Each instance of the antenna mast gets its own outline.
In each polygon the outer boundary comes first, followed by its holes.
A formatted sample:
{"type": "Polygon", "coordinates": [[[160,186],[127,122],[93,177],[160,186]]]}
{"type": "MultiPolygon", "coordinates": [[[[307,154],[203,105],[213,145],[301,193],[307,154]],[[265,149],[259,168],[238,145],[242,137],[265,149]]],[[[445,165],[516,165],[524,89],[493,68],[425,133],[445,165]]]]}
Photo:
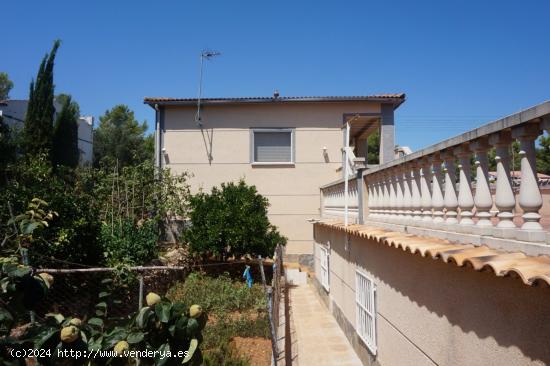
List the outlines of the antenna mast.
{"type": "Polygon", "coordinates": [[[203,80],[203,65],[205,59],[209,60],[213,57],[221,55],[221,53],[216,51],[205,50],[201,52],[200,59],[200,64],[199,83],[197,103],[197,112],[195,116],[195,120],[198,126],[202,126],[201,115],[200,116],[201,110],[202,84],[203,80]]]}

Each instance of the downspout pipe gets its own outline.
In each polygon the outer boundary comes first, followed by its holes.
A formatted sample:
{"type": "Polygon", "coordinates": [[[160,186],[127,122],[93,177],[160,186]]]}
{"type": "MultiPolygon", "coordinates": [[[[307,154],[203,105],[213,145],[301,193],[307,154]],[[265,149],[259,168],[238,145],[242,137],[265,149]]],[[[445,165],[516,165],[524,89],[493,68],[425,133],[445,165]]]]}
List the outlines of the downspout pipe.
{"type": "Polygon", "coordinates": [[[156,149],[155,164],[157,168],[157,175],[158,173],[162,167],[162,149],[161,142],[160,119],[160,109],[157,103],[154,105],[155,113],[155,136],[156,142],[155,140],[156,149]]]}
{"type": "Polygon", "coordinates": [[[344,215],[345,221],[344,223],[346,227],[348,226],[349,206],[348,200],[349,190],[349,151],[350,129],[350,125],[349,121],[346,122],[345,143],[345,160],[344,173],[345,177],[344,184],[344,202],[345,200],[344,215]]]}
{"type": "Polygon", "coordinates": [[[357,115],[352,118],[346,122],[345,141],[345,149],[344,160],[345,158],[344,173],[345,177],[344,178],[344,223],[347,228],[349,221],[349,172],[349,162],[350,128],[350,123],[360,117],[357,115]]]}

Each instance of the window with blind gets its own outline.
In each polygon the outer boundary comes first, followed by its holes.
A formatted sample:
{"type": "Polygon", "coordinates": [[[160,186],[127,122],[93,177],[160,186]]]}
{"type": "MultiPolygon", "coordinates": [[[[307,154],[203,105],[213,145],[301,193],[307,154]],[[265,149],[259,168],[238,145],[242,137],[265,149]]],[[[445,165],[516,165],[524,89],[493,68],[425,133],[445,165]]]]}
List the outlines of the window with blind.
{"type": "Polygon", "coordinates": [[[376,355],[377,350],[376,337],[376,316],[375,289],[374,281],[365,274],[357,270],[356,273],[356,286],[355,290],[356,294],[356,330],[359,336],[373,354],[376,355]]]}
{"type": "Polygon", "coordinates": [[[251,134],[252,144],[251,158],[252,163],[281,163],[288,164],[294,162],[293,129],[254,129],[251,134]]]}

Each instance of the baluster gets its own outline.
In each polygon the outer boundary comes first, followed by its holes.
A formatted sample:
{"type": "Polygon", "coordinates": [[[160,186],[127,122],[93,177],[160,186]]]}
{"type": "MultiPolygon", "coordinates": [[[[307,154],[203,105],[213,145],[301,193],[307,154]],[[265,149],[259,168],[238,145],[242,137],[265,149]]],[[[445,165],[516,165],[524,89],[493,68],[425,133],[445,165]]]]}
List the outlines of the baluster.
{"type": "Polygon", "coordinates": [[[402,173],[402,169],[398,168],[395,168],[395,172],[396,202],[396,223],[402,223],[404,218],[404,199],[403,188],[402,173]]]}
{"type": "Polygon", "coordinates": [[[473,143],[472,146],[476,155],[476,160],[475,164],[476,168],[476,189],[474,199],[476,210],[476,217],[478,220],[475,226],[474,233],[481,235],[492,235],[491,209],[493,205],[493,202],[488,181],[488,161],[487,152],[490,147],[487,142],[487,138],[481,138],[473,143]]]}
{"type": "Polygon", "coordinates": [[[376,219],[378,219],[380,215],[380,177],[377,173],[372,177],[373,181],[373,205],[372,216],[369,215],[369,218],[376,219]]]}
{"type": "Polygon", "coordinates": [[[521,179],[519,197],[519,204],[523,211],[522,217],[524,222],[520,230],[517,230],[517,237],[519,240],[532,241],[545,241],[545,233],[539,222],[541,218],[539,212],[543,202],[538,183],[536,168],[535,141],[540,132],[538,124],[531,124],[517,128],[513,132],[520,142],[521,179]]]}
{"type": "Polygon", "coordinates": [[[388,175],[389,187],[389,217],[388,217],[390,222],[394,222],[396,217],[397,210],[396,207],[396,187],[395,176],[391,170],[390,171],[388,175]]]}
{"type": "Polygon", "coordinates": [[[388,174],[386,172],[383,176],[383,221],[387,221],[390,216],[390,198],[389,187],[390,183],[388,174]]]}
{"type": "Polygon", "coordinates": [[[513,238],[516,234],[516,227],[513,221],[514,215],[513,211],[516,205],[515,196],[512,188],[509,171],[511,161],[509,151],[509,147],[513,141],[510,131],[502,131],[489,137],[489,142],[496,147],[496,171],[497,175],[496,180],[495,204],[499,212],[497,215],[499,222],[493,230],[493,235],[497,237],[506,238],[513,238]]]}
{"type": "Polygon", "coordinates": [[[446,151],[444,155],[445,166],[444,173],[445,177],[444,200],[444,205],[446,210],[445,215],[445,223],[450,226],[454,226],[458,223],[457,214],[458,200],[455,187],[456,183],[455,156],[452,151],[446,151]]]}
{"type": "Polygon", "coordinates": [[[375,196],[374,187],[375,183],[373,179],[373,178],[372,174],[367,180],[367,189],[368,197],[367,201],[368,213],[367,218],[372,218],[375,214],[374,210],[375,210],[374,204],[375,206],[375,196]]]}
{"type": "Polygon", "coordinates": [[[436,153],[433,158],[433,168],[432,191],[432,199],[431,204],[434,211],[433,212],[432,222],[433,222],[435,228],[444,222],[444,211],[443,213],[444,203],[443,194],[441,188],[441,167],[442,161],[440,155],[436,153]]]}
{"type": "Polygon", "coordinates": [[[402,171],[403,177],[402,175],[403,187],[403,196],[404,224],[409,224],[412,219],[412,198],[410,184],[411,186],[411,172],[408,166],[405,165],[402,171]]]}
{"type": "Polygon", "coordinates": [[[472,217],[473,215],[472,210],[474,206],[474,201],[471,188],[471,168],[470,157],[471,153],[468,145],[461,145],[456,151],[457,154],[460,160],[460,164],[458,165],[459,171],[459,182],[458,205],[460,209],[460,219],[459,223],[460,231],[467,232],[471,230],[468,228],[474,224],[472,217]]]}
{"type": "Polygon", "coordinates": [[[432,209],[431,194],[430,190],[429,185],[431,181],[431,171],[430,164],[428,159],[423,159],[421,163],[422,169],[420,178],[421,188],[422,216],[422,220],[424,224],[428,224],[432,222],[432,209]]]}
{"type": "Polygon", "coordinates": [[[416,162],[413,162],[411,166],[412,170],[411,187],[412,202],[413,216],[413,221],[418,221],[422,219],[422,203],[421,198],[420,187],[421,183],[420,182],[421,178],[420,167],[416,162]]]}

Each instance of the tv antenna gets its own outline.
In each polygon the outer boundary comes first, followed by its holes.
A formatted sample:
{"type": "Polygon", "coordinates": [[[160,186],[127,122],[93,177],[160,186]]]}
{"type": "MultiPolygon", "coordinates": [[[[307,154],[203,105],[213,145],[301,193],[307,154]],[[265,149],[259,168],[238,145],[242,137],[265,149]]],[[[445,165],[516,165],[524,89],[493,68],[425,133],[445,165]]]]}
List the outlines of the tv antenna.
{"type": "Polygon", "coordinates": [[[214,57],[222,54],[220,52],[208,50],[201,51],[200,60],[200,64],[199,83],[197,103],[197,112],[195,116],[195,120],[198,126],[202,126],[201,115],[200,116],[201,110],[202,84],[203,80],[203,69],[204,59],[209,60],[214,57]]]}

